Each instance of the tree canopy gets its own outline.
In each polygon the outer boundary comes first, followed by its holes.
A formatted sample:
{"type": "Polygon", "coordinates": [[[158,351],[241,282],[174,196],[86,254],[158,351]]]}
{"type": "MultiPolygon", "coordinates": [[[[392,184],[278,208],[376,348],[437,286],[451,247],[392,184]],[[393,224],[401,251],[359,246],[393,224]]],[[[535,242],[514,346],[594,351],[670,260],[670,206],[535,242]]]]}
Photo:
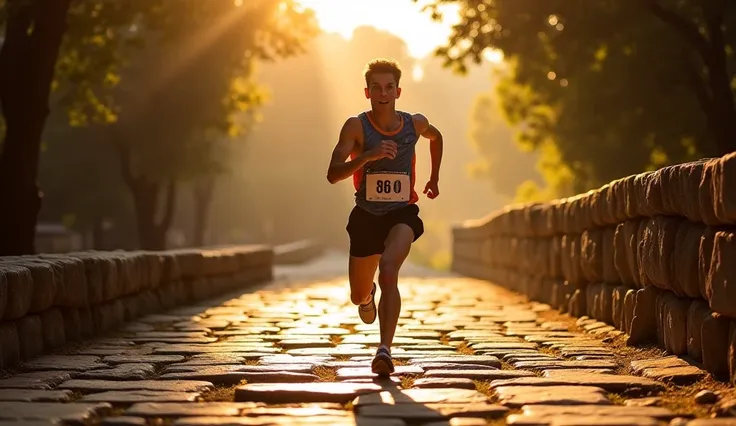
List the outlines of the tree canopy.
{"type": "Polygon", "coordinates": [[[500,86],[497,93],[508,120],[519,128],[519,144],[542,153],[548,151],[547,160],[559,156],[559,170],[571,172],[574,177],[573,191],[582,191],[619,177],[652,168],[705,156],[721,155],[736,149],[736,111],[734,107],[736,26],[736,4],[728,0],[604,0],[595,2],[580,0],[435,0],[427,10],[440,18],[437,5],[454,2],[459,6],[461,21],[454,28],[448,43],[436,52],[448,66],[460,73],[481,60],[489,48],[503,51],[511,74],[500,86]]]}
{"type": "Polygon", "coordinates": [[[155,215],[162,188],[166,188],[165,211],[155,233],[165,232],[175,200],[174,193],[177,182],[221,172],[229,145],[224,141],[252,124],[264,93],[251,76],[256,61],[271,60],[300,53],[304,41],[318,32],[312,14],[293,0],[208,1],[186,0],[136,0],[121,2],[98,0],[65,0],[53,3],[13,1],[0,2],[5,41],[0,52],[0,75],[2,110],[7,126],[0,164],[16,166],[3,168],[0,178],[0,194],[18,207],[2,216],[1,252],[17,254],[32,252],[33,230],[41,199],[36,183],[41,138],[50,104],[66,110],[71,126],[87,126],[101,143],[112,141],[120,157],[122,177],[132,191],[139,225],[144,216],[149,223],[155,215]]]}

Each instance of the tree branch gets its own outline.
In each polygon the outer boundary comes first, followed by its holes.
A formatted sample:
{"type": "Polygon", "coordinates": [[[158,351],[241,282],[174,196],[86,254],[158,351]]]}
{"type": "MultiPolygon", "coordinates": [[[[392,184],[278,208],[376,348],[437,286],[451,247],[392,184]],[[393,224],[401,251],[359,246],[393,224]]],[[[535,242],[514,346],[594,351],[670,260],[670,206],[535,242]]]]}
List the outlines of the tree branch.
{"type": "Polygon", "coordinates": [[[701,6],[705,19],[710,40],[711,57],[712,61],[723,62],[718,64],[708,64],[712,66],[725,66],[726,48],[723,30],[722,29],[723,20],[727,10],[729,1],[725,0],[714,0],[712,1],[702,1],[701,6]]]}
{"type": "Polygon", "coordinates": [[[693,22],[670,10],[665,8],[655,0],[649,0],[647,4],[650,12],[664,22],[680,33],[686,40],[692,44],[705,61],[711,55],[711,47],[707,39],[699,32],[697,27],[693,22]]]}
{"type": "Polygon", "coordinates": [[[697,69],[697,66],[687,57],[687,53],[683,51],[683,65],[687,71],[688,78],[688,82],[694,91],[703,110],[708,117],[711,113],[713,108],[713,100],[707,89],[706,83],[697,69]]]}

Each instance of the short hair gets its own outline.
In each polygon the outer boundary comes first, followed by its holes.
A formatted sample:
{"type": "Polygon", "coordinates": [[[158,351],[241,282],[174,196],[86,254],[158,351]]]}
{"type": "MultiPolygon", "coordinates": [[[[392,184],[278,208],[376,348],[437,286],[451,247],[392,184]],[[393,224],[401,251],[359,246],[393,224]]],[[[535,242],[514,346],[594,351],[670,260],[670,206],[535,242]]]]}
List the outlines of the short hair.
{"type": "Polygon", "coordinates": [[[370,83],[370,79],[373,74],[388,73],[392,74],[396,80],[396,84],[398,85],[402,75],[402,71],[399,65],[395,60],[382,58],[377,58],[368,62],[365,68],[364,74],[367,87],[370,83]]]}

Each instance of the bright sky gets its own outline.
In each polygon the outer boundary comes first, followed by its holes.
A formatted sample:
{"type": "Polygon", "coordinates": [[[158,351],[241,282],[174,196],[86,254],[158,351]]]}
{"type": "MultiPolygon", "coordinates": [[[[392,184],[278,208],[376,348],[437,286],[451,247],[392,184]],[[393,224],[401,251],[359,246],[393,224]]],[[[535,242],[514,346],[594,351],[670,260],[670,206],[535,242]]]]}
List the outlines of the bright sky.
{"type": "Polygon", "coordinates": [[[457,21],[456,6],[449,5],[441,9],[445,19],[442,23],[434,22],[428,12],[422,12],[421,7],[428,2],[424,0],[417,2],[410,0],[300,0],[301,4],[314,10],[320,25],[327,32],[337,32],[349,40],[352,36],[353,30],[360,26],[369,25],[391,33],[403,39],[407,44],[410,55],[416,58],[420,58],[431,54],[434,49],[445,44],[448,37],[451,33],[451,26],[457,21]]]}

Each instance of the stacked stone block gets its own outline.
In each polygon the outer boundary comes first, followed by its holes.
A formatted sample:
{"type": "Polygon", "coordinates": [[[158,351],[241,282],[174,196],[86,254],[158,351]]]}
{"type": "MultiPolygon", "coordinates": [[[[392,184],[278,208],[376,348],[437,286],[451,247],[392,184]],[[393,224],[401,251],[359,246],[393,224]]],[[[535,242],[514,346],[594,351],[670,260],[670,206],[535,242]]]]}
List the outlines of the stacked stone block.
{"type": "Polygon", "coordinates": [[[281,265],[291,265],[305,263],[321,256],[324,252],[325,248],[320,242],[308,239],[307,239],[281,245],[274,247],[274,264],[281,265]]]}
{"type": "Polygon", "coordinates": [[[680,164],[616,180],[590,192],[550,202],[509,206],[482,219],[465,223],[453,229],[453,271],[493,281],[576,316],[589,316],[613,325],[627,334],[630,344],[656,342],[673,354],[689,356],[717,376],[728,377],[736,384],[736,152],[723,157],[680,164]]]}
{"type": "Polygon", "coordinates": [[[205,299],[249,284],[272,279],[273,251],[270,247],[255,246],[233,246],[208,249],[190,249],[155,252],[141,251],[91,251],[62,254],[43,254],[31,256],[0,257],[0,370],[13,368],[21,361],[33,358],[59,347],[65,343],[85,339],[113,330],[125,321],[168,308],[205,299]]]}

